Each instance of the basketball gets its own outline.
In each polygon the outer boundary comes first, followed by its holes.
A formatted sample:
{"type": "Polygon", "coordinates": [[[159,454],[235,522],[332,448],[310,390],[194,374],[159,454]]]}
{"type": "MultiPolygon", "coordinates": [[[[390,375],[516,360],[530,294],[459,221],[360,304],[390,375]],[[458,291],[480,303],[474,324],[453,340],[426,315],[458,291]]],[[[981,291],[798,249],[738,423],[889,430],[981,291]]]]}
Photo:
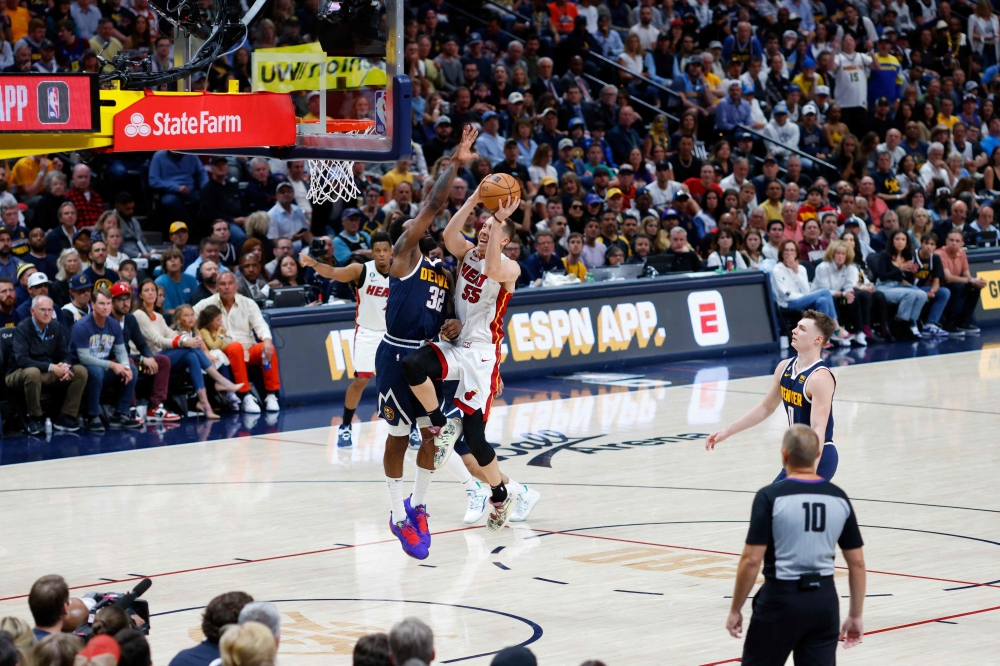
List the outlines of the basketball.
{"type": "Polygon", "coordinates": [[[496,212],[508,198],[519,197],[521,193],[519,185],[516,179],[510,175],[502,173],[488,175],[483,181],[480,192],[483,203],[489,210],[496,212]]]}

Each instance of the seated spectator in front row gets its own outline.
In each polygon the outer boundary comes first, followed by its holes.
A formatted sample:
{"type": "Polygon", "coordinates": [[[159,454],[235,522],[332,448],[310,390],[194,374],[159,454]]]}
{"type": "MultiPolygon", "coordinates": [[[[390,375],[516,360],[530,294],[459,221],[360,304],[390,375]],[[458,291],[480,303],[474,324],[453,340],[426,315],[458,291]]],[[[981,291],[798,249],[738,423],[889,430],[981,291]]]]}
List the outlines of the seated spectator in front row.
{"type": "MultiPolygon", "coordinates": [[[[166,323],[163,315],[156,312],[157,291],[155,283],[147,278],[140,285],[138,291],[138,309],[135,316],[143,335],[150,349],[165,356],[170,359],[172,372],[176,373],[186,370],[198,396],[200,407],[208,419],[218,419],[208,399],[203,374],[207,373],[216,383],[216,388],[221,392],[235,392],[241,388],[243,384],[234,384],[221,375],[204,351],[204,345],[200,337],[185,337],[170,328],[166,323]]],[[[179,304],[177,309],[186,308],[190,311],[188,304],[179,304]]]]}
{"type": "Polygon", "coordinates": [[[587,273],[587,267],[583,262],[581,257],[584,247],[584,236],[578,232],[571,232],[567,242],[568,254],[562,260],[563,266],[568,274],[576,276],[581,282],[585,281],[587,273]]]}
{"type": "Polygon", "coordinates": [[[669,236],[670,242],[670,248],[663,254],[674,259],[670,272],[697,272],[702,270],[702,263],[699,257],[691,248],[688,242],[688,238],[687,231],[683,228],[678,226],[671,229],[669,236]]]}
{"type": "Polygon", "coordinates": [[[241,258],[240,269],[240,274],[237,279],[238,293],[247,298],[258,300],[267,299],[270,294],[270,289],[262,274],[262,269],[259,257],[254,253],[247,253],[241,258]]]}
{"type": "Polygon", "coordinates": [[[588,270],[604,264],[605,256],[607,248],[600,239],[601,233],[601,224],[598,219],[592,218],[586,224],[584,228],[584,246],[581,253],[581,259],[588,270]]]}
{"type": "Polygon", "coordinates": [[[130,354],[138,354],[141,362],[141,373],[153,378],[145,420],[155,422],[165,421],[170,422],[180,421],[181,417],[165,408],[163,404],[168,396],[169,382],[171,371],[171,359],[163,354],[155,354],[147,344],[135,315],[131,313],[133,291],[129,282],[117,282],[111,287],[112,301],[112,315],[122,327],[123,337],[130,354]]]}
{"type": "Polygon", "coordinates": [[[544,273],[556,270],[562,270],[564,266],[555,251],[555,244],[553,232],[547,231],[541,231],[536,233],[535,242],[535,252],[524,261],[523,266],[527,269],[529,278],[532,282],[536,282],[534,286],[540,286],[544,273]]]}
{"type": "Polygon", "coordinates": [[[946,314],[951,321],[948,327],[967,334],[973,334],[981,332],[975,321],[975,311],[980,299],[981,290],[986,287],[986,280],[981,277],[972,277],[967,256],[962,249],[964,242],[962,231],[955,229],[947,234],[945,247],[938,249],[936,253],[942,260],[945,277],[943,287],[948,289],[951,293],[946,314]]]}
{"type": "Polygon", "coordinates": [[[142,425],[141,421],[128,417],[132,405],[137,378],[136,370],[130,363],[120,324],[111,316],[112,306],[111,292],[105,288],[94,291],[94,302],[92,312],[74,324],[71,337],[71,349],[77,361],[87,367],[88,373],[86,394],[87,402],[88,427],[91,432],[102,433],[105,429],[101,414],[101,395],[106,385],[117,394],[117,401],[108,425],[113,428],[138,428],[142,425]]]}
{"type": "MultiPolygon", "coordinates": [[[[14,332],[12,342],[11,370],[4,381],[11,391],[23,391],[27,410],[26,427],[29,435],[40,435],[45,431],[41,397],[43,388],[60,393],[59,399],[54,400],[54,404],[61,404],[60,414],[53,420],[53,427],[63,431],[75,431],[79,429],[77,419],[84,390],[87,384],[88,372],[83,365],[71,363],[68,332],[57,321],[53,321],[54,307],[52,299],[40,294],[31,300],[30,316],[19,323],[14,332]]],[[[38,278],[48,280],[43,273],[37,273],[38,278]]]]}
{"type": "Polygon", "coordinates": [[[830,338],[831,342],[845,346],[850,346],[852,338],[848,332],[842,328],[837,318],[837,314],[831,292],[827,289],[811,290],[808,279],[806,268],[799,263],[799,250],[797,241],[786,239],[781,244],[781,261],[776,264],[771,273],[771,287],[779,307],[799,310],[814,309],[830,317],[836,327],[834,335],[830,338]]]}
{"type": "Polygon", "coordinates": [[[242,385],[238,392],[243,396],[243,411],[250,413],[260,413],[260,405],[252,395],[246,368],[247,364],[262,366],[266,393],[265,404],[266,411],[280,411],[277,394],[280,389],[280,377],[277,357],[272,340],[272,335],[255,302],[237,293],[236,277],[231,273],[224,273],[219,276],[217,293],[195,305],[196,316],[210,304],[219,307],[223,314],[223,324],[233,341],[224,350],[230,363],[235,382],[242,385]]]}

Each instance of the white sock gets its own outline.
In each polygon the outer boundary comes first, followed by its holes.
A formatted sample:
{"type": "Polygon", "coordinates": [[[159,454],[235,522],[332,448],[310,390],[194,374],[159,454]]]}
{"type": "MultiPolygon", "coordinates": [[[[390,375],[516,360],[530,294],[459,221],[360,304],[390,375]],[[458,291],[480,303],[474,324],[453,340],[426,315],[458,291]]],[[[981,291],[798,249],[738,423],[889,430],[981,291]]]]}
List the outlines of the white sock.
{"type": "Polygon", "coordinates": [[[525,486],[517,482],[514,479],[510,478],[506,484],[507,489],[512,495],[516,496],[520,494],[525,490],[525,486]]]}
{"type": "Polygon", "coordinates": [[[477,486],[476,482],[463,461],[461,456],[453,453],[447,460],[446,467],[451,474],[461,483],[465,486],[466,490],[475,490],[477,486]]]}
{"type": "Polygon", "coordinates": [[[416,472],[411,500],[411,508],[421,505],[426,505],[426,497],[433,477],[434,471],[425,469],[418,466],[416,472]]]}
{"type": "Polygon", "coordinates": [[[404,521],[406,517],[405,509],[403,504],[404,494],[403,478],[398,478],[386,477],[389,495],[391,514],[392,523],[404,521]]]}

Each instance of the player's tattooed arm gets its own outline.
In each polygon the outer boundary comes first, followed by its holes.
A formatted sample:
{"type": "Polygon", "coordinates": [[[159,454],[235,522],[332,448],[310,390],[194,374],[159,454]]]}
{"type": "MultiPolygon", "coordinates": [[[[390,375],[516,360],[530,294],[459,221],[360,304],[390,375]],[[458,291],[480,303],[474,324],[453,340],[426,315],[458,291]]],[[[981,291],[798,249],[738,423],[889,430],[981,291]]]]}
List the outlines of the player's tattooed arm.
{"type": "Polygon", "coordinates": [[[478,135],[477,131],[470,126],[466,126],[462,139],[450,159],[448,167],[438,178],[428,196],[421,214],[430,210],[432,217],[446,206],[454,179],[458,172],[473,155],[472,148],[478,135]]]}

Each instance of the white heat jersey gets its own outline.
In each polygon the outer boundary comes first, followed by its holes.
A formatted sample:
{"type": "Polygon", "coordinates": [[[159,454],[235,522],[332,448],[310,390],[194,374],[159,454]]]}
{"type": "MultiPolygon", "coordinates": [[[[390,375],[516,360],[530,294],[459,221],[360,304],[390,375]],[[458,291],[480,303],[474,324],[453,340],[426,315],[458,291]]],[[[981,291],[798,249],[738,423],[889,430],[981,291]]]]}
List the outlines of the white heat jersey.
{"type": "MultiPolygon", "coordinates": [[[[479,255],[478,249],[473,249],[465,255],[459,270],[455,293],[456,313],[463,327],[457,342],[484,343],[498,346],[503,337],[503,317],[512,294],[499,283],[483,274],[485,267],[485,258],[479,255]]],[[[501,255],[501,261],[508,261],[507,256],[501,255]]]]}
{"type": "Polygon", "coordinates": [[[389,293],[389,274],[382,275],[376,268],[374,259],[364,265],[365,270],[361,277],[361,283],[357,290],[357,305],[356,322],[358,326],[378,331],[386,331],[386,306],[389,293]]]}
{"type": "Polygon", "coordinates": [[[871,57],[865,54],[857,52],[851,55],[837,54],[834,59],[835,69],[834,77],[835,83],[835,101],[841,108],[868,107],[867,91],[868,87],[868,71],[873,61],[871,57]]]}

